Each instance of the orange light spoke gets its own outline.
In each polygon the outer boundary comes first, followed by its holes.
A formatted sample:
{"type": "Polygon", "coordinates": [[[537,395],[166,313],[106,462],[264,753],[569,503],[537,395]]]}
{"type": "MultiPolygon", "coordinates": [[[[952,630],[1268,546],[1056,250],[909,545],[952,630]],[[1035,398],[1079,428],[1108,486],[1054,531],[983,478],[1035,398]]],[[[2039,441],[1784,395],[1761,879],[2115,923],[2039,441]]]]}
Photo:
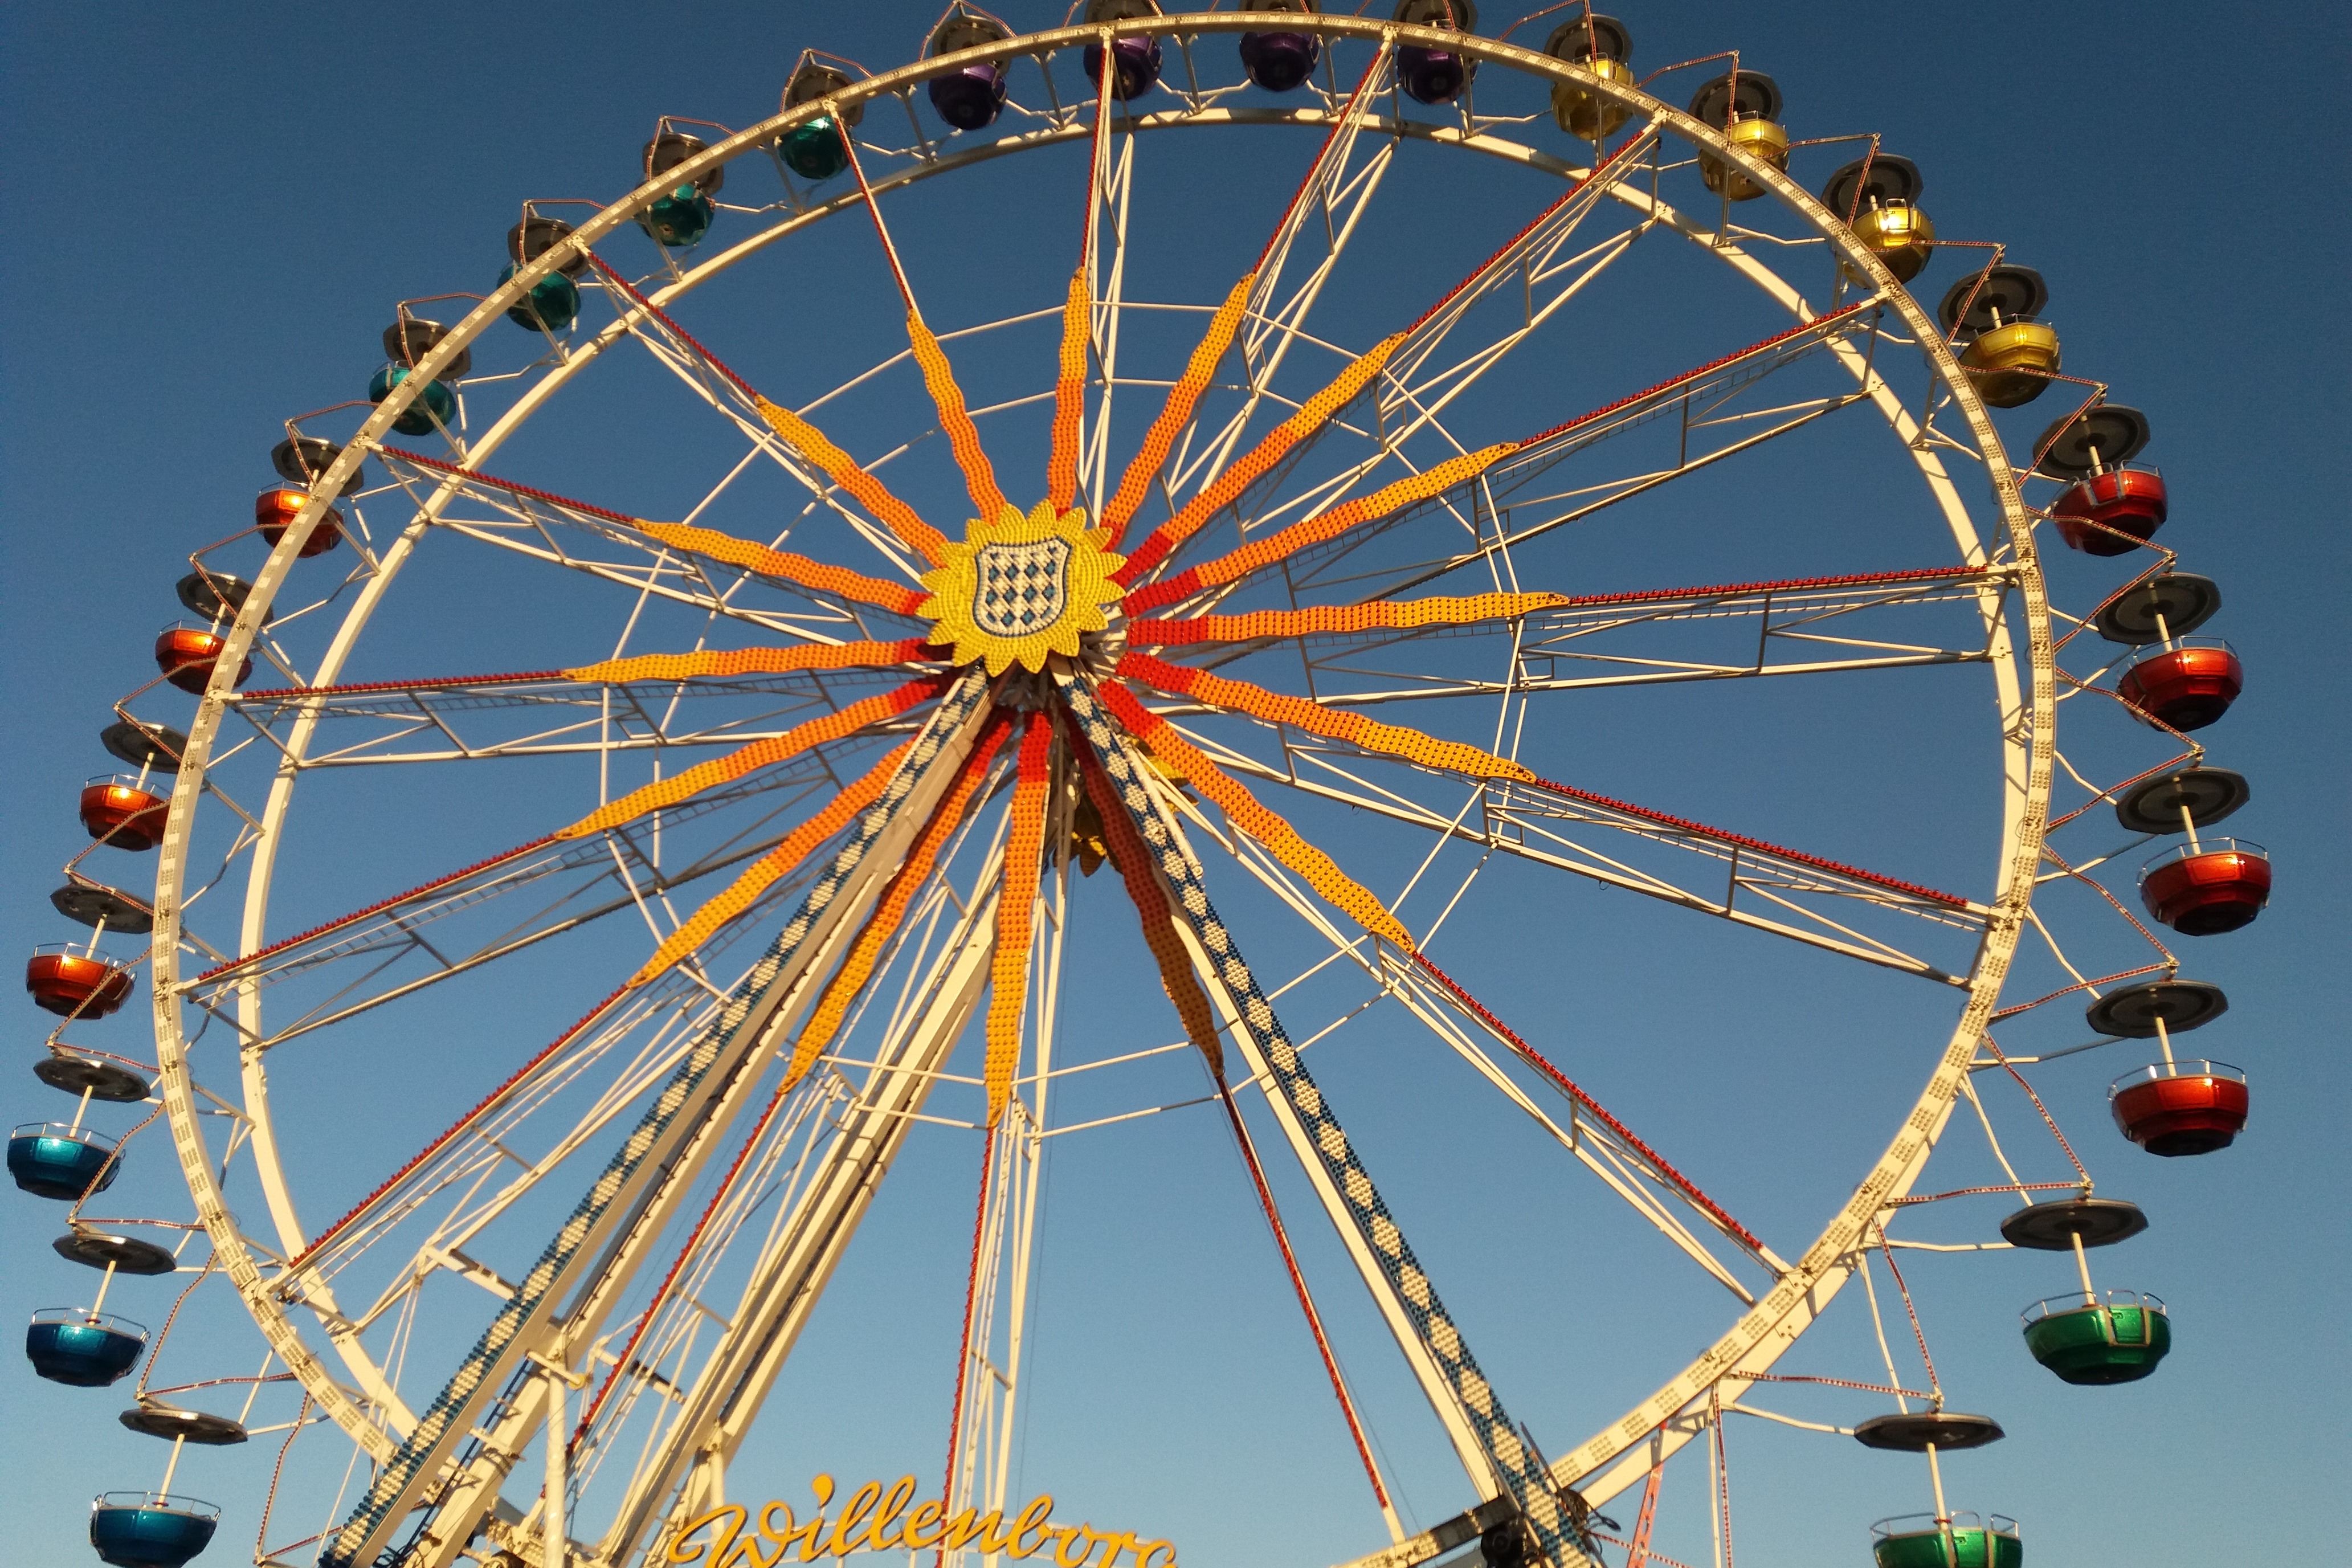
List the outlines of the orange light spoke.
{"type": "MultiPolygon", "coordinates": [[[[836,121],[841,144],[907,310],[909,343],[955,458],[965,478],[968,489],[982,523],[993,523],[1007,507],[950,363],[935,335],[923,321],[899,257],[846,125],[836,121]]],[[[935,548],[925,552],[934,565],[946,541],[934,533],[935,548]]]]}
{"type": "Polygon", "coordinates": [[[1377,721],[1360,713],[1328,709],[1307,700],[1285,696],[1251,684],[1130,652],[1122,658],[1115,673],[1144,681],[1163,691],[1189,697],[1218,708],[1238,711],[1428,766],[1470,776],[1534,782],[1537,776],[1521,765],[1466,743],[1442,741],[1412,729],[1377,721]]]}
{"type": "Polygon", "coordinates": [[[954,456],[965,478],[968,491],[982,521],[994,521],[1009,505],[997,484],[991,461],[982,445],[949,361],[934,334],[919,314],[910,309],[908,320],[909,341],[954,456]]]}
{"type": "Polygon", "coordinates": [[[1217,558],[1129,593],[1126,604],[1137,611],[1175,602],[1204,588],[1235,581],[1304,549],[1435,496],[1478,476],[1493,464],[1518,448],[1517,443],[1501,443],[1457,457],[1343,503],[1217,558]]]}
{"type": "Polygon", "coordinates": [[[1108,775],[1088,747],[1080,742],[1072,748],[1080,760],[1083,783],[1104,826],[1104,839],[1137,912],[1143,937],[1157,963],[1162,984],[1184,1027],[1188,1039],[1201,1051],[1214,1079],[1225,1079],[1222,1044],[1211,1006],[1178,932],[1163,889],[1154,875],[1149,852],[1108,775]]]}
{"type": "Polygon", "coordinates": [[[804,587],[903,615],[913,616],[925,595],[919,588],[872,577],[792,552],[779,552],[715,530],[683,524],[642,522],[635,525],[645,533],[672,546],[762,574],[785,578],[804,587]]]}
{"type": "Polygon", "coordinates": [[[911,548],[933,563],[944,539],[805,420],[765,397],[592,251],[589,256],[601,273],[659,325],[751,401],[762,418],[805,458],[855,497],[911,548]]]}
{"type": "Polygon", "coordinates": [[[761,396],[756,396],[754,404],[761,416],[780,437],[866,508],[892,532],[929,563],[937,563],[945,546],[946,538],[802,416],[761,396]]]}
{"type": "Polygon", "coordinates": [[[1052,725],[1045,711],[1031,711],[1020,746],[1000,900],[996,914],[996,943],[992,963],[992,999],[985,1024],[985,1080],[988,1126],[995,1127],[1003,1113],[1019,1062],[1022,1021],[1026,1001],[1034,907],[1039,882],[1045,816],[1051,777],[1052,725]]]}
{"type": "Polygon", "coordinates": [[[823,669],[891,668],[943,657],[919,638],[889,642],[855,641],[839,644],[635,656],[563,670],[566,679],[582,681],[618,683],[640,680],[672,680],[823,669]]]}
{"type": "Polygon", "coordinates": [[[1213,316],[1208,328],[1130,462],[1113,498],[1104,506],[1101,523],[1110,533],[1108,549],[1118,549],[1127,526],[1144,500],[1180,433],[1189,422],[1236,334],[1259,273],[1255,268],[1238,281],[1213,316]]]}
{"type": "Polygon", "coordinates": [[[1103,702],[1129,732],[1218,805],[1237,828],[1265,846],[1281,861],[1301,876],[1321,897],[1350,916],[1366,930],[1411,953],[1416,946],[1404,927],[1370,891],[1341,871],[1329,857],[1299,836],[1284,818],[1259,804],[1244,786],[1217,767],[1206,755],[1182,739],[1165,720],[1145,710],[1133,695],[1115,682],[1105,682],[1098,691],[1103,702]]]}
{"type": "Polygon", "coordinates": [[[903,713],[943,692],[952,676],[928,677],[849,705],[833,714],[801,724],[782,735],[749,744],[728,755],[635,790],[555,834],[559,839],[582,838],[681,802],[700,792],[800,754],[818,745],[843,739],[872,724],[903,713]]]}
{"type": "Polygon", "coordinates": [[[787,1090],[797,1085],[830,1043],[858,994],[864,989],[885,947],[934,868],[939,851],[961,822],[1008,726],[1004,709],[994,710],[950,792],[932,815],[826,986],[797,1041],[781,1088],[787,1090]]]}
{"type": "Polygon", "coordinates": [[[1401,333],[1386,338],[1350,364],[1191,500],[1176,515],[1148,536],[1118,575],[1123,585],[1137,582],[1280,461],[1298,443],[1318,431],[1367,387],[1405,337],[1401,333]]]}
{"type": "Polygon", "coordinates": [[[844,788],[824,808],[793,831],[785,839],[698,910],[669,937],[627,984],[638,987],[659,976],[696,950],[719,929],[744,912],[768,888],[799,866],[806,858],[878,798],[913,743],[910,740],[890,750],[866,773],[844,788]]]}
{"type": "MultiPolygon", "coordinates": [[[[822,563],[795,553],[774,551],[719,531],[677,523],[655,522],[489,475],[440,459],[389,447],[380,449],[385,461],[414,465],[600,521],[616,524],[678,548],[766,574],[787,578],[803,586],[910,615],[909,601],[919,602],[920,595],[905,586],[822,563]]],[[[747,387],[744,392],[757,403],[762,400],[747,387]]]]}
{"type": "Polygon", "coordinates": [[[1069,510],[1076,497],[1090,334],[1091,308],[1086,267],[1072,275],[1066,306],[1047,476],[1047,496],[1056,513],[1069,510]]]}
{"type": "Polygon", "coordinates": [[[1570,604],[1568,596],[1549,593],[1499,593],[1476,595],[1372,602],[1367,604],[1178,619],[1139,619],[1129,624],[1128,636],[1130,646],[1167,647],[1452,626],[1519,617],[1570,604]]]}

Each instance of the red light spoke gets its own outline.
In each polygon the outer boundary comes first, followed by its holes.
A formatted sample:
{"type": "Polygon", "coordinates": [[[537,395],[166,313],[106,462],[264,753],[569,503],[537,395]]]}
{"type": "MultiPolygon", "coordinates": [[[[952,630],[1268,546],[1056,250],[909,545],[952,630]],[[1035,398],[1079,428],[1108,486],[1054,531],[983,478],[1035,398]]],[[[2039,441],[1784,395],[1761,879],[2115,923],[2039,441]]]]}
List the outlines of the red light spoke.
{"type": "Polygon", "coordinates": [[[562,668],[532,671],[343,683],[317,687],[298,687],[249,690],[236,694],[239,702],[247,705],[267,701],[292,702],[310,698],[425,691],[539,682],[572,683],[572,679],[562,668]]]}
{"type": "Polygon", "coordinates": [[[1532,785],[1516,784],[1502,787],[1542,792],[1616,811],[1663,827],[1730,846],[1755,850],[1780,858],[1956,909],[1970,909],[1970,901],[1965,898],[1740,834],[1731,832],[1538,777],[1532,785]]]}
{"type": "Polygon", "coordinates": [[[464,466],[390,447],[378,447],[381,458],[412,463],[476,483],[603,521],[635,529],[642,525],[639,520],[629,515],[489,475],[464,466]]]}
{"type": "Polygon", "coordinates": [[[473,876],[492,869],[555,843],[558,836],[549,834],[272,943],[246,955],[217,965],[195,976],[199,984],[257,966],[276,954],[347,928],[358,921],[410,902],[473,876]]]}
{"type": "Polygon", "coordinates": [[[1606,404],[1582,416],[1539,433],[1521,444],[1524,457],[1541,458],[1540,447],[1580,431],[1612,415],[1688,388],[1691,384],[1807,335],[1824,337],[1876,303],[1866,299],[1840,310],[1792,326],[1649,387],[1606,404]]]}
{"type": "Polygon", "coordinates": [[[303,1251],[289,1263],[286,1273],[293,1277],[329,1245],[361,1220],[418,1168],[499,1106],[531,1073],[602,1017],[629,992],[625,984],[612,993],[568,1029],[530,1058],[345,1214],[312,1238],[303,1251]]]}

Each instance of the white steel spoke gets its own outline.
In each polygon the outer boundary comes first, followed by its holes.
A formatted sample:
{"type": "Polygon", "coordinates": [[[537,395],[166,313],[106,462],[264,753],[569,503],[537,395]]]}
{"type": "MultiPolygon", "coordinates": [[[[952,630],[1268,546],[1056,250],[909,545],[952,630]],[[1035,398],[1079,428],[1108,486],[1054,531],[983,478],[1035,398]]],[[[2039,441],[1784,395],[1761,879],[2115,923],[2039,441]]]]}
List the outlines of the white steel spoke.
{"type": "MultiPolygon", "coordinates": [[[[428,678],[342,688],[254,693],[236,707],[270,743],[291,752],[280,731],[303,721],[331,721],[366,731],[332,747],[312,746],[294,765],[305,770],[373,764],[453,762],[538,754],[601,753],[739,745],[771,738],[909,679],[906,668],[871,671],[849,669],[623,684],[428,678]],[[721,698],[737,700],[723,715],[710,712],[721,698]]],[[[881,720],[860,735],[907,733],[919,724],[919,716],[881,720]]]]}
{"type": "Polygon", "coordinates": [[[691,1394],[663,1436],[643,1458],[601,1548],[609,1562],[623,1558],[664,1518],[672,1531],[720,1493],[724,1466],[748,1428],[909,1130],[985,984],[993,940],[996,871],[1002,851],[992,855],[977,884],[982,890],[955,923],[954,934],[927,968],[918,992],[922,1001],[885,1040],[851,1103],[836,1118],[839,1129],[767,1238],[740,1297],[703,1358],[691,1394]]]}
{"type": "MultiPolygon", "coordinates": [[[[1624,1142],[1614,1130],[1594,1121],[1570,1100],[1565,1128],[1497,1063],[1472,1029],[1491,1035],[1491,1026],[1465,1011],[1454,996],[1391,952],[1341,931],[1293,877],[1250,840],[1219,831],[1194,805],[1179,798],[1170,804],[1310,927],[1369,981],[1371,996],[1393,1000],[1512,1104],[1601,1180],[1609,1190],[1746,1305],[1756,1299],[1738,1277],[1668,1205],[1690,1203],[1687,1193],[1664,1176],[1651,1157],[1624,1142]]],[[[1745,1247],[1748,1256],[1776,1272],[1784,1266],[1766,1249],[1745,1247]]],[[[1324,966],[1320,964],[1269,993],[1276,997],[1324,966]]],[[[1703,1222],[1719,1230],[1719,1221],[1694,1206],[1703,1222]]],[[[1340,1018],[1350,1023],[1363,1013],[1360,1006],[1340,1018]]]]}
{"type": "Polygon", "coordinates": [[[757,574],[682,552],[639,531],[639,519],[475,476],[434,470],[386,453],[387,467],[414,475],[413,489],[436,488],[419,510],[443,532],[511,552],[528,560],[576,572],[797,640],[829,643],[873,634],[863,629],[873,623],[895,628],[907,623],[887,611],[814,593],[788,578],[757,574]],[[739,605],[732,601],[745,581],[803,600],[808,608],[796,610],[739,605]],[[460,498],[480,510],[478,516],[449,516],[449,510],[460,498]]]}
{"type": "Polygon", "coordinates": [[[1692,910],[1952,985],[1965,980],[1895,943],[1858,932],[1825,913],[1824,900],[1839,900],[1852,909],[1904,915],[1961,932],[1982,931],[1986,910],[1970,901],[1659,813],[1547,784],[1488,783],[1477,821],[1427,805],[1357,771],[1370,758],[1348,751],[1291,743],[1278,767],[1188,730],[1188,736],[1230,772],[1276,783],[1470,845],[1641,893],[1692,910]],[[1680,850],[1691,858],[1642,868],[1586,840],[1604,829],[1642,844],[1680,850]],[[1693,873],[1700,865],[1720,868],[1712,888],[1698,883],[1693,873]],[[1801,916],[1801,924],[1778,917],[1782,912],[1801,916]]]}

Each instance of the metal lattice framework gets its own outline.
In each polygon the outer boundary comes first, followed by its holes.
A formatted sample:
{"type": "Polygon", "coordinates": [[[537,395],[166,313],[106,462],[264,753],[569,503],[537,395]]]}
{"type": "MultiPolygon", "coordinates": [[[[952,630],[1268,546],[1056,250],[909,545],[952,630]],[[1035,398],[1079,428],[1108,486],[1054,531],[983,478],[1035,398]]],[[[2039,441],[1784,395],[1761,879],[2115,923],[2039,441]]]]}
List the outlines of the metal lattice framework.
{"type": "MultiPolygon", "coordinates": [[[[1980,1069],[2046,861],[2061,674],[2021,477],[1942,331],[1843,221],[1780,169],[1643,89],[1505,41],[1350,16],[1286,17],[1322,42],[1324,77],[1276,109],[1210,61],[1244,14],[1120,21],[1169,51],[1157,96],[1120,103],[1078,70],[1103,27],[1025,34],[848,83],[693,153],[526,263],[436,342],[349,438],[257,574],[191,727],[161,840],[152,959],[160,1095],[213,1257],[305,1402],[359,1451],[319,1561],[434,1568],[501,1550],[530,1562],[656,1563],[729,1502],[728,1470],[908,1141],[943,1127],[981,1149],[943,1503],[1010,1520],[1048,1140],[1221,1100],[1391,1537],[1360,1563],[1406,1568],[1515,1516],[1551,1563],[1598,1557],[1585,1509],[1644,1480],[1643,1543],[1668,1457],[1712,1436],[1867,1264],[1980,1069]],[[1890,973],[1951,1011],[1916,1098],[1818,1235],[1784,1257],[1430,956],[1432,935],[1507,868],[1517,889],[1563,872],[1829,962],[1890,973]],[[1589,1173],[1738,1309],[1706,1351],[1556,1458],[1538,1453],[1423,1266],[1318,1067],[1362,1016],[1400,1017],[1589,1173]],[[1981,879],[1957,893],[1540,773],[1529,729],[1559,707],[1709,682],[1802,689],[1860,677],[1967,680],[2000,798],[1981,879]],[[504,1055],[498,1079],[331,1223],[303,1211],[278,1069],[507,973],[535,975],[580,943],[615,971],[577,992],[562,1033],[504,1055]],[[1783,439],[1864,445],[1910,476],[1900,505],[1940,554],[1877,569],[1574,593],[1554,548],[1781,451],[1783,439]],[[1493,387],[1664,246],[1771,315],[1769,331],[1664,378],[1494,429],[1493,387]],[[792,254],[830,219],[866,230],[905,304],[908,335],[828,387],[739,374],[722,310],[688,331],[698,291],[792,254]],[[441,785],[380,810],[415,874],[289,935],[272,900],[303,851],[296,803],[393,767],[467,779],[534,768],[532,836],[461,866],[431,862],[441,785]],[[1083,184],[1039,180],[1055,300],[992,321],[925,310],[915,205],[940,178],[1056,147],[1087,152],[1083,184]],[[1379,241],[1376,202],[1407,153],[1493,159],[1549,190],[1465,277],[1399,321],[1328,303],[1379,241]],[[1208,129],[1288,137],[1297,184],[1256,260],[1169,299],[1139,217],[1139,148],[1208,129]],[[1304,1184],[1475,1494],[1444,1526],[1407,1529],[1323,1321],[1337,1286],[1295,1251],[1274,1187],[1304,1184]],[[625,361],[630,395],[681,404],[730,454],[673,521],[568,496],[522,437],[625,361]],[[446,560],[604,608],[602,659],[466,676],[399,640],[399,584],[446,560]],[[1108,859],[1116,875],[1087,894],[1140,927],[1177,1027],[1170,1044],[1090,1057],[1063,1017],[1075,879],[1108,859]],[[587,312],[522,372],[466,380],[457,418],[396,441],[393,424],[559,269],[579,273],[587,312]],[[626,231],[685,185],[772,158],[782,194],[721,213],[744,237],[623,269],[626,231]],[[928,79],[986,62],[1035,74],[992,131],[940,138],[912,108],[928,79]],[[1486,68],[1478,98],[1422,113],[1400,91],[1400,49],[1452,49],[1486,68]],[[1622,110],[1623,133],[1583,155],[1517,100],[1562,86],[1622,110]],[[314,604],[290,595],[312,531],[341,522],[358,563],[314,604]],[[1701,159],[1761,188],[1767,218],[1671,200],[1701,159]],[[832,129],[846,172],[810,184],[776,150],[832,129]],[[1053,384],[971,405],[961,382],[982,362],[1053,384]],[[887,389],[902,434],[865,456],[838,446],[887,389]],[[1062,1096],[1136,1074],[1126,1108],[1064,1121],[1062,1096]],[[1175,1100],[1150,1074],[1190,1053],[1206,1085],[1175,1100]],[[1241,936],[1272,921],[1288,932],[1253,967],[1241,936]],[[267,1214],[237,1219],[230,1186],[250,1182],[267,1214]],[[387,477],[330,518],[371,461],[387,477]],[[1286,1030],[1343,993],[1328,1027],[1286,1030]],[[1358,865],[1356,836],[1403,847],[1358,865]]],[[[977,1533],[944,1543],[961,1561],[1003,1549],[977,1533]]]]}

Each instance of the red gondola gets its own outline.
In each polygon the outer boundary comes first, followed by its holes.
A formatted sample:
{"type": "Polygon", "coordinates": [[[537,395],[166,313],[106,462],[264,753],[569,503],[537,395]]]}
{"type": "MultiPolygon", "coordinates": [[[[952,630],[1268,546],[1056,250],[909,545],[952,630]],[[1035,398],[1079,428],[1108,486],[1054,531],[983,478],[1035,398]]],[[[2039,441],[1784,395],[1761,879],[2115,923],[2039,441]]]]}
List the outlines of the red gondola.
{"type": "Polygon", "coordinates": [[[2203,728],[2221,719],[2243,689],[2242,665],[2228,644],[2215,638],[2171,641],[2139,656],[2117,683],[2117,693],[2144,717],[2183,731],[2203,728]]]}
{"type": "Polygon", "coordinates": [[[2116,1079],[2109,1090],[2111,1112],[2126,1137],[2155,1154],[2170,1157],[2201,1154],[2229,1146],[2246,1123],[2250,1100],[2243,1073],[2234,1067],[2204,1059],[2184,1059],[2147,1066],[2116,1079]]]}
{"type": "MultiPolygon", "coordinates": [[[[255,501],[255,519],[258,532],[274,549],[310,499],[305,491],[282,487],[261,491],[255,501]]],[[[299,551],[299,558],[307,559],[334,549],[341,541],[341,517],[331,507],[299,551]]]]}
{"type": "Polygon", "coordinates": [[[2144,866],[2139,885],[2143,902],[2151,917],[2186,935],[2199,936],[2237,930],[2253,921],[2266,904],[2272,885],[2272,869],[2265,850],[2252,842],[2229,838],[2210,838],[2177,847],[2144,866]]]}
{"type": "Polygon", "coordinates": [[[93,776],[86,784],[79,796],[79,818],[91,837],[122,849],[141,852],[153,847],[162,837],[168,801],[143,787],[143,783],[120,774],[93,776]]]}
{"type": "Polygon", "coordinates": [[[26,986],[38,1006],[63,1016],[100,1017],[116,1012],[132,993],[133,980],[128,969],[81,952],[68,944],[50,944],[37,948],[26,967],[26,986]]]}
{"type": "Polygon", "coordinates": [[[2052,505],[2051,513],[2060,536],[2069,547],[2098,557],[2124,554],[2152,536],[2168,517],[2168,491],[2161,475],[2152,468],[2111,468],[2091,476],[2067,489],[2052,505]]]}
{"type": "MultiPolygon", "coordinates": [[[[226,651],[226,638],[215,630],[174,625],[159,634],[154,646],[154,658],[166,680],[183,690],[200,695],[205,690],[215,667],[226,651]]],[[[251,658],[244,659],[232,684],[241,686],[251,673],[251,658]]]]}

